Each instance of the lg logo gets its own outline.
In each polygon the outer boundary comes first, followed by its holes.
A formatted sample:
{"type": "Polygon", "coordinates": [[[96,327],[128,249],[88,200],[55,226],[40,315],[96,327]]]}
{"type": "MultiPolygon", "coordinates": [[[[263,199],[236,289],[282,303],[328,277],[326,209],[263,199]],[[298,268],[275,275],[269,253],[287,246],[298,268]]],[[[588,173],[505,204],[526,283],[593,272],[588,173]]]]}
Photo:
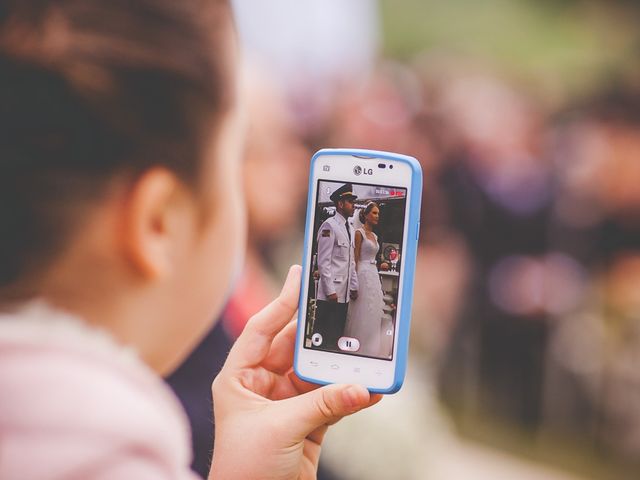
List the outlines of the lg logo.
{"type": "Polygon", "coordinates": [[[364,169],[361,167],[362,166],[356,165],[353,170],[355,175],[359,176],[360,175],[364,173],[364,175],[372,175],[373,173],[373,169],[369,168],[368,169],[364,169]]]}

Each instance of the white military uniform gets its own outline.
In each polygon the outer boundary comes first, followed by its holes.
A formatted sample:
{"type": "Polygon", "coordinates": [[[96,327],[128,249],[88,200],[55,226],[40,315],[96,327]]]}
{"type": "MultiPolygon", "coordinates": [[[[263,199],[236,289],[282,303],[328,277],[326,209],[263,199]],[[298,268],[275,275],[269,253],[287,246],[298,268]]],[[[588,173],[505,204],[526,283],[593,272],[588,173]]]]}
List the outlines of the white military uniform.
{"type": "Polygon", "coordinates": [[[352,227],[341,213],[336,212],[334,216],[329,218],[321,225],[317,235],[317,260],[320,277],[317,296],[317,300],[327,300],[329,295],[336,293],[339,303],[347,303],[349,299],[349,290],[358,290],[358,280],[355,266],[354,251],[355,234],[352,227]],[[346,228],[350,229],[351,239],[350,241],[346,228]]]}

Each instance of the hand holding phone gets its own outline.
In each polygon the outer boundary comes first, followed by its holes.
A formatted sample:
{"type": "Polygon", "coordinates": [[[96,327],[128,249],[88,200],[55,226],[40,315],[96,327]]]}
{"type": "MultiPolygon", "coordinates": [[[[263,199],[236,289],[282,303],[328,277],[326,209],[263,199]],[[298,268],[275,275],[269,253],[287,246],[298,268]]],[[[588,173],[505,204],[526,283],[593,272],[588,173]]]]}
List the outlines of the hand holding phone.
{"type": "Polygon", "coordinates": [[[422,173],[418,162],[414,158],[393,153],[363,150],[320,150],[311,160],[303,268],[302,288],[300,297],[294,368],[299,377],[315,383],[360,383],[373,392],[392,393],[400,389],[405,373],[422,189],[422,173]]]}
{"type": "Polygon", "coordinates": [[[359,385],[335,385],[320,387],[303,382],[291,373],[291,357],[295,325],[289,321],[296,309],[300,282],[300,267],[294,266],[290,271],[279,298],[252,317],[231,350],[222,370],[216,378],[212,388],[214,403],[216,437],[210,478],[223,479],[238,478],[240,468],[243,478],[263,478],[266,474],[270,479],[315,478],[319,460],[321,444],[328,426],[345,416],[377,403],[381,396],[371,395],[359,385]]]}

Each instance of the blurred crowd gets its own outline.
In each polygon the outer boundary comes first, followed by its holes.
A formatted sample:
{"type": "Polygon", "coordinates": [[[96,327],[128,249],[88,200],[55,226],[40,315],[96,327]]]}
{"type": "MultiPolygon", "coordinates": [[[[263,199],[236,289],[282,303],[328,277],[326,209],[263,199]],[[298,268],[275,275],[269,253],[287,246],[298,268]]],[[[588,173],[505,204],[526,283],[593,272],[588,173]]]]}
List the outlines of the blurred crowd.
{"type": "Polygon", "coordinates": [[[249,60],[244,72],[250,123],[245,158],[245,183],[250,229],[245,265],[225,314],[223,335],[236,336],[248,318],[275,295],[288,265],[301,259],[308,163],[314,150],[325,147],[351,147],[387,150],[415,156],[421,161],[425,180],[412,331],[413,376],[423,376],[436,386],[435,393],[461,430],[479,420],[505,425],[533,442],[552,439],[602,461],[632,465],[640,456],[640,297],[640,87],[613,79],[585,96],[567,96],[549,106],[542,93],[496,69],[461,57],[424,54],[410,61],[374,60],[369,70],[357,76],[336,76],[323,90],[302,74],[284,85],[270,69],[249,60]]]}

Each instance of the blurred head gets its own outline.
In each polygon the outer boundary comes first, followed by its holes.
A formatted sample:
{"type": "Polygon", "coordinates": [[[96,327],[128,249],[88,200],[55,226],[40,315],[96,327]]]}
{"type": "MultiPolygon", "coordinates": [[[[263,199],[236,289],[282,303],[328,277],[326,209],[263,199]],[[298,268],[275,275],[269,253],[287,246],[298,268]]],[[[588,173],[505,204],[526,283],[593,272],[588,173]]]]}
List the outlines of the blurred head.
{"type": "Polygon", "coordinates": [[[135,345],[145,361],[162,373],[171,369],[191,348],[221,308],[239,253],[244,247],[244,215],[237,158],[241,138],[235,87],[235,41],[230,9],[226,1],[173,0],[91,0],[73,1],[19,0],[3,2],[0,11],[0,220],[4,228],[0,241],[0,306],[5,308],[37,296],[110,330],[120,341],[135,345]]]}
{"type": "Polygon", "coordinates": [[[421,158],[426,146],[423,132],[418,129],[416,120],[423,101],[419,79],[410,69],[396,62],[385,61],[378,66],[365,81],[350,82],[343,86],[337,100],[330,128],[330,139],[332,144],[349,145],[366,145],[372,149],[406,152],[421,158]]]}
{"type": "Polygon", "coordinates": [[[359,214],[359,218],[362,224],[372,227],[376,226],[379,222],[379,209],[378,205],[374,202],[369,202],[365,207],[365,208],[360,210],[359,214]]]}
{"type": "Polygon", "coordinates": [[[310,154],[306,149],[296,132],[293,118],[282,93],[271,79],[266,71],[254,65],[246,65],[243,71],[243,85],[246,96],[248,114],[247,139],[244,151],[243,177],[250,235],[250,244],[263,246],[269,242],[285,238],[297,230],[299,213],[306,206],[307,180],[307,167],[310,154]]]}
{"type": "Polygon", "coordinates": [[[640,210],[640,164],[637,160],[640,143],[640,93],[637,89],[613,85],[578,105],[573,105],[561,115],[555,132],[554,156],[563,186],[560,193],[563,197],[560,211],[564,221],[574,224],[594,224],[602,219],[603,215],[612,216],[625,223],[637,224],[640,210]]]}

